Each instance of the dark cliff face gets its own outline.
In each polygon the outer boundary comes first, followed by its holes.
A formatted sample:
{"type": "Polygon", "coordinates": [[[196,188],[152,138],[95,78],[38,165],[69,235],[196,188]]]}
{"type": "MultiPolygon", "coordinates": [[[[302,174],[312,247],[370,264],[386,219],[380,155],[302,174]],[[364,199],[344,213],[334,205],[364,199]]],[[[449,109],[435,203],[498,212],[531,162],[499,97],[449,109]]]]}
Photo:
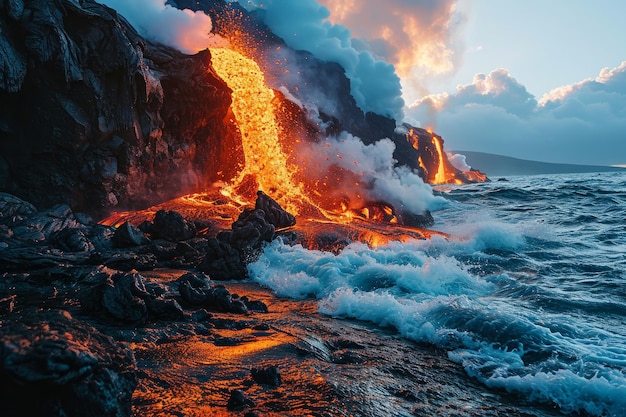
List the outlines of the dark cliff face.
{"type": "Polygon", "coordinates": [[[237,127],[230,121],[230,90],[211,69],[209,51],[190,56],[161,45],[154,45],[141,38],[129,24],[114,11],[93,1],[0,0],[0,64],[3,70],[0,76],[0,190],[10,192],[43,207],[63,202],[71,204],[75,209],[98,215],[115,208],[136,208],[201,189],[213,181],[229,178],[242,157],[237,127]]]}
{"type": "Polygon", "coordinates": [[[308,98],[314,97],[319,111],[319,117],[324,124],[324,135],[336,135],[345,130],[362,139],[364,143],[368,144],[385,137],[393,138],[396,123],[393,119],[369,112],[365,113],[358,107],[351,93],[350,81],[347,77],[343,68],[338,63],[322,61],[307,51],[293,50],[279,37],[274,34],[263,22],[263,12],[249,12],[237,3],[227,3],[223,0],[167,0],[170,5],[195,11],[202,11],[212,17],[215,32],[229,39],[234,29],[239,29],[239,37],[234,41],[248,50],[253,51],[258,63],[263,70],[269,86],[276,89],[283,85],[297,98],[306,103],[308,98]],[[286,58],[293,70],[297,68],[298,77],[284,76],[284,70],[277,64],[286,58]]]}

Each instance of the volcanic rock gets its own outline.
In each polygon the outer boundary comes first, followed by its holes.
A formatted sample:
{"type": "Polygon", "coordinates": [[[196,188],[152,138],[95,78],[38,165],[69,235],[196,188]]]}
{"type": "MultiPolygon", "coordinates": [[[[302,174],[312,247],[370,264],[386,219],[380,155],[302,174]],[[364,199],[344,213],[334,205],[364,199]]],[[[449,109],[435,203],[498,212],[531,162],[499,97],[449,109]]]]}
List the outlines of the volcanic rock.
{"type": "Polygon", "coordinates": [[[108,256],[104,259],[101,260],[102,264],[110,268],[125,271],[131,271],[135,270],[140,271],[152,270],[158,266],[158,261],[155,255],[150,253],[141,254],[130,252],[126,252],[122,253],[107,254],[108,256]]]}
{"type": "Polygon", "coordinates": [[[253,210],[245,209],[233,224],[229,242],[232,246],[238,249],[244,260],[253,260],[264,243],[272,241],[275,236],[275,227],[267,219],[265,211],[257,209],[253,210]]]}
{"type": "Polygon", "coordinates": [[[292,226],[296,224],[296,220],[294,216],[286,211],[274,200],[261,191],[257,191],[257,199],[255,203],[255,210],[262,210],[265,214],[265,219],[276,228],[282,228],[292,226]]]}
{"type": "Polygon", "coordinates": [[[33,309],[14,313],[0,327],[0,382],[2,386],[0,406],[0,416],[68,416],[95,415],[121,417],[129,416],[131,412],[131,397],[137,383],[135,359],[131,350],[82,321],[75,319],[66,311],[33,309]]]}
{"type": "Polygon", "coordinates": [[[201,306],[207,304],[209,297],[208,291],[210,290],[211,284],[210,280],[205,274],[189,272],[181,276],[178,280],[180,294],[183,301],[188,304],[194,306],[201,306]]]}
{"type": "Polygon", "coordinates": [[[254,407],[255,403],[250,399],[246,396],[244,392],[240,390],[232,390],[231,394],[227,403],[227,409],[231,411],[240,411],[247,407],[254,407]]]}
{"type": "Polygon", "coordinates": [[[117,228],[113,236],[113,240],[117,247],[123,248],[142,245],[150,243],[150,239],[142,232],[135,226],[128,222],[125,222],[117,228]]]}
{"type": "Polygon", "coordinates": [[[251,375],[254,381],[259,384],[269,385],[274,387],[278,387],[282,383],[282,379],[279,371],[276,366],[270,366],[266,368],[252,368],[251,375]]]}
{"type": "Polygon", "coordinates": [[[37,212],[37,209],[31,204],[13,195],[5,193],[0,193],[0,224],[4,225],[16,223],[23,219],[32,215],[37,212]]]}
{"type": "Polygon", "coordinates": [[[181,214],[174,211],[159,210],[156,214],[152,224],[149,230],[151,235],[156,238],[160,238],[174,242],[176,242],[190,239],[194,237],[196,232],[196,228],[194,223],[185,219],[181,214]]]}
{"type": "Polygon", "coordinates": [[[229,179],[242,156],[238,132],[232,123],[227,123],[230,103],[230,90],[212,70],[210,53],[206,51],[190,56],[168,47],[154,44],[141,38],[133,28],[113,10],[92,0],[27,1],[0,1],[0,51],[0,66],[4,69],[0,75],[0,187],[43,208],[62,203],[98,215],[120,204],[128,208],[144,206],[203,188],[214,181],[229,179]]]}
{"type": "Polygon", "coordinates": [[[226,241],[215,238],[211,238],[206,242],[208,243],[207,252],[202,262],[198,267],[202,271],[211,275],[214,279],[221,280],[238,280],[247,278],[248,274],[246,265],[242,260],[238,251],[226,241]]]}

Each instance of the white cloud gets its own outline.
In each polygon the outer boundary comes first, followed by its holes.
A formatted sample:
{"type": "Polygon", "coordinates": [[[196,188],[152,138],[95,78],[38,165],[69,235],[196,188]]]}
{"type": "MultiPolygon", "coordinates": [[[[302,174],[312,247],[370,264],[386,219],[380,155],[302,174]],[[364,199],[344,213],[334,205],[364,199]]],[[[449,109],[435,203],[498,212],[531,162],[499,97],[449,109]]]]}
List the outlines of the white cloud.
{"type": "Polygon", "coordinates": [[[597,78],[583,81],[556,89],[545,95],[539,102],[504,69],[497,69],[488,74],[477,74],[471,84],[457,87],[455,94],[428,96],[410,106],[407,113],[412,120],[418,120],[422,126],[436,126],[436,131],[446,139],[447,149],[480,151],[549,162],[610,165],[626,163],[626,62],[615,68],[602,70],[597,78]]]}
{"type": "Polygon", "coordinates": [[[209,16],[200,11],[194,12],[187,9],[181,10],[165,4],[165,0],[99,0],[99,2],[113,8],[125,18],[143,36],[150,40],[174,47],[186,53],[195,53],[210,46],[225,42],[222,39],[210,33],[212,29],[212,22],[209,16]]]}

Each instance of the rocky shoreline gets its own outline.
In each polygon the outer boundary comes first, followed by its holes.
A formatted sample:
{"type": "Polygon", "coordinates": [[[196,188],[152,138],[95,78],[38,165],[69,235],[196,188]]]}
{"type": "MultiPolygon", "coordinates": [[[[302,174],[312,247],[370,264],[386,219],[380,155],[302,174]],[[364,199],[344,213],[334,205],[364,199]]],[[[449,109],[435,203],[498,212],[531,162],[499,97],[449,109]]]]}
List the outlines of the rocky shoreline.
{"type": "Polygon", "coordinates": [[[392,332],[362,323],[319,315],[316,300],[296,301],[277,298],[269,290],[238,276],[237,280],[213,280],[213,275],[224,277],[246,268],[244,260],[252,260],[265,241],[275,238],[275,224],[286,225],[293,220],[262,193],[255,209],[246,209],[232,227],[210,238],[200,224],[171,211],[158,211],[153,220],[137,227],[125,222],[116,227],[98,224],[62,205],[41,212],[14,196],[3,193],[0,200],[0,381],[3,386],[0,410],[2,416],[70,416],[93,415],[121,416],[379,416],[383,415],[406,416],[558,416],[557,411],[524,405],[519,398],[491,391],[471,379],[440,350],[401,339],[392,332]]]}

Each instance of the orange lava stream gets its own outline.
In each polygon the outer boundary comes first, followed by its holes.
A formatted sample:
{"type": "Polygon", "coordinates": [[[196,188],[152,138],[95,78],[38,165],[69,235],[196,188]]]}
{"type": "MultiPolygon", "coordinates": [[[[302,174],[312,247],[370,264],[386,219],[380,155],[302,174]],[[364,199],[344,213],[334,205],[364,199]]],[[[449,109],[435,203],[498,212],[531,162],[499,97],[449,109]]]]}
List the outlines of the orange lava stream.
{"type": "Polygon", "coordinates": [[[220,48],[211,50],[213,67],[221,78],[225,80],[232,91],[232,107],[241,133],[245,158],[245,165],[239,175],[230,186],[226,187],[224,191],[230,198],[238,198],[237,188],[253,178],[260,190],[271,196],[285,209],[295,215],[300,214],[303,204],[310,203],[302,190],[302,186],[294,181],[297,167],[287,165],[287,159],[278,140],[278,131],[273,101],[275,93],[266,86],[263,73],[255,61],[231,49],[220,48]]]}
{"type": "MultiPolygon", "coordinates": [[[[297,217],[298,225],[289,229],[299,236],[299,241],[308,248],[338,251],[349,241],[361,241],[374,248],[392,241],[429,238],[433,234],[447,236],[443,233],[400,225],[393,207],[382,201],[366,201],[359,195],[359,178],[351,178],[352,173],[332,165],[327,172],[306,172],[307,168],[315,171],[319,167],[293,164],[290,157],[281,146],[279,124],[277,120],[276,96],[273,90],[267,87],[263,72],[254,60],[235,50],[224,48],[211,48],[213,70],[227,83],[232,92],[231,108],[241,135],[244,163],[239,169],[239,174],[228,184],[201,192],[167,201],[141,211],[113,213],[100,224],[118,226],[127,220],[135,225],[152,218],[158,210],[175,210],[187,218],[197,220],[208,225],[201,233],[206,236],[214,236],[222,230],[227,230],[245,207],[254,205],[258,189],[270,196],[288,212],[297,217]],[[356,186],[344,187],[339,185],[353,181],[356,186]],[[326,188],[317,188],[319,180],[326,188]]],[[[441,142],[436,142],[440,160],[437,177],[446,175],[441,142]]]]}

